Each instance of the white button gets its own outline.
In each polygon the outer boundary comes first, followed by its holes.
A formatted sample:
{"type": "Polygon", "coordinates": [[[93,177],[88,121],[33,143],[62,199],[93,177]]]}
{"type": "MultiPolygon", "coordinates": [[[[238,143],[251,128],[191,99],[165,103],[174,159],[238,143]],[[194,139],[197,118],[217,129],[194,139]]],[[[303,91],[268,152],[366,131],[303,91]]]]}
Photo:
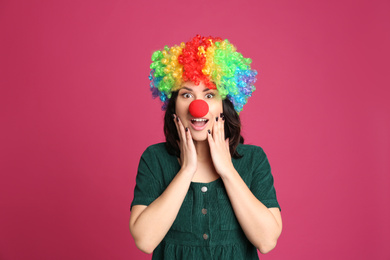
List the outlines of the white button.
{"type": "Polygon", "coordinates": [[[208,190],[206,186],[203,186],[201,189],[202,192],[207,192],[207,190],[208,190]]]}
{"type": "Polygon", "coordinates": [[[207,234],[203,234],[204,241],[205,240],[209,239],[208,238],[208,235],[207,234]]]}
{"type": "Polygon", "coordinates": [[[201,210],[202,214],[206,215],[207,213],[207,209],[204,208],[201,210]]]}

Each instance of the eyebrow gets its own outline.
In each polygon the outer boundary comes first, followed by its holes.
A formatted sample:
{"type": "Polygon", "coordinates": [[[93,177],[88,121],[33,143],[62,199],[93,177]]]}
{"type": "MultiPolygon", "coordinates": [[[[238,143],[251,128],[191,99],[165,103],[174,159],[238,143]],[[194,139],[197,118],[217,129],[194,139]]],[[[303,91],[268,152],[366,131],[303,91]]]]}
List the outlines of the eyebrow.
{"type": "MultiPolygon", "coordinates": [[[[188,87],[185,87],[185,86],[181,89],[185,89],[189,91],[193,91],[193,89],[188,87]]],[[[202,91],[205,92],[212,90],[213,89],[206,88],[202,91]]]]}

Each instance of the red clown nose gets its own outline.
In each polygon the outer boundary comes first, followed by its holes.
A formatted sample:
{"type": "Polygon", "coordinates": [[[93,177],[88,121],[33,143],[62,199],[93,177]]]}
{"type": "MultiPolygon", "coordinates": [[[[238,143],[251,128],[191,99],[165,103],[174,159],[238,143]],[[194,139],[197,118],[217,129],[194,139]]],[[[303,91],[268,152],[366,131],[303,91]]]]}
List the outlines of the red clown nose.
{"type": "Polygon", "coordinates": [[[189,111],[192,116],[198,118],[200,118],[204,116],[208,113],[209,109],[207,102],[201,99],[197,99],[193,101],[192,101],[189,106],[189,111]]]}

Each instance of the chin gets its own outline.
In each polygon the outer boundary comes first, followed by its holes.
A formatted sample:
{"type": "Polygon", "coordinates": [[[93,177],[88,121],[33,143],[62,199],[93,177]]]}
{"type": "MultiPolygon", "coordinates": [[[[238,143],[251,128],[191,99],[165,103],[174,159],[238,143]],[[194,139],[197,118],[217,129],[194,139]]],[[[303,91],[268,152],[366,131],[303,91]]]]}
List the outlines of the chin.
{"type": "Polygon", "coordinates": [[[191,131],[192,139],[197,142],[207,141],[207,134],[209,133],[205,132],[201,131],[203,132],[193,133],[191,131]]]}

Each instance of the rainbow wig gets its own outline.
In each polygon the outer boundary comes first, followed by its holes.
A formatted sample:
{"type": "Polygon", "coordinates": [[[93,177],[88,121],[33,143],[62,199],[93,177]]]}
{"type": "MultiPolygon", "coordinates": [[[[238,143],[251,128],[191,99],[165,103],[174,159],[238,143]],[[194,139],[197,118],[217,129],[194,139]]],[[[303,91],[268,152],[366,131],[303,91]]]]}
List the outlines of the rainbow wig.
{"type": "Polygon", "coordinates": [[[191,41],[170,47],[167,46],[162,50],[155,51],[152,55],[151,72],[149,78],[151,82],[150,85],[153,97],[158,97],[164,103],[162,109],[165,110],[171,96],[172,92],[179,90],[182,84],[187,81],[191,81],[198,85],[201,81],[210,89],[217,89],[219,94],[223,99],[227,98],[232,102],[237,113],[241,111],[247,100],[255,89],[253,84],[256,80],[257,71],[251,69],[250,65],[252,60],[248,58],[244,58],[242,54],[236,51],[236,47],[231,44],[227,39],[223,40],[221,38],[207,37],[202,37],[197,34],[191,41]]]}

